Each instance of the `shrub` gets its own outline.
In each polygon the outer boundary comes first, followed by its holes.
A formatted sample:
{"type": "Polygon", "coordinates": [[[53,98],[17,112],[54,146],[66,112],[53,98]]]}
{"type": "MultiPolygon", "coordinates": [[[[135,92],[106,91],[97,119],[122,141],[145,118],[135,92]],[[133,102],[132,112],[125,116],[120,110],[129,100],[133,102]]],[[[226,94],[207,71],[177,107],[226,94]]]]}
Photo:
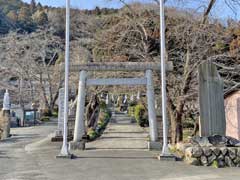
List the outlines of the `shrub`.
{"type": "Polygon", "coordinates": [[[105,110],[107,109],[107,106],[105,102],[104,101],[100,101],[100,109],[105,110]]]}
{"type": "Polygon", "coordinates": [[[105,112],[104,117],[105,121],[111,120],[110,119],[111,117],[109,113],[105,112]]]}
{"type": "Polygon", "coordinates": [[[57,118],[58,116],[58,112],[54,111],[52,114],[53,117],[57,118]]]}
{"type": "Polygon", "coordinates": [[[129,107],[128,108],[128,112],[129,116],[134,117],[135,115],[135,106],[131,106],[129,107]]]}
{"type": "Polygon", "coordinates": [[[42,116],[44,117],[40,117],[42,118],[40,119],[42,122],[46,122],[50,121],[50,117],[46,116],[42,116]]]}
{"type": "Polygon", "coordinates": [[[214,160],[212,164],[212,167],[217,168],[219,168],[219,164],[217,160],[214,160]]]}
{"type": "Polygon", "coordinates": [[[129,106],[132,107],[137,105],[137,101],[133,101],[129,103],[129,106]]]}
{"type": "Polygon", "coordinates": [[[42,111],[42,115],[45,116],[52,116],[52,112],[48,109],[43,109],[42,111]]]}
{"type": "Polygon", "coordinates": [[[103,127],[104,125],[104,121],[100,121],[102,120],[98,121],[98,127],[103,127]]]}
{"type": "Polygon", "coordinates": [[[107,112],[101,110],[100,115],[99,113],[98,121],[96,129],[90,128],[88,130],[87,134],[90,141],[92,141],[99,137],[99,135],[100,137],[102,133],[106,127],[111,117],[111,113],[107,112]]]}
{"type": "Polygon", "coordinates": [[[190,118],[186,118],[183,122],[183,128],[194,128],[195,121],[194,120],[190,118]]]}
{"type": "Polygon", "coordinates": [[[90,128],[89,127],[87,134],[90,140],[91,140],[95,139],[98,135],[95,131],[94,129],[90,128]]]}
{"type": "Polygon", "coordinates": [[[146,126],[147,124],[148,126],[148,119],[145,113],[146,112],[144,106],[141,104],[140,104],[136,106],[135,109],[134,116],[138,124],[142,127],[146,126]]]}

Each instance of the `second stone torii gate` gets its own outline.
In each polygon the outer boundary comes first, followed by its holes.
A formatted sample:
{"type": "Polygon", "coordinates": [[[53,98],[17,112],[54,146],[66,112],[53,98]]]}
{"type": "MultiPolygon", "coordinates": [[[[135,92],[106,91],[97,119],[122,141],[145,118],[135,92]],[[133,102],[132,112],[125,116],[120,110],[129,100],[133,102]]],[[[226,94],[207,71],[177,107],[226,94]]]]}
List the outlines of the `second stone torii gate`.
{"type": "MultiPolygon", "coordinates": [[[[154,88],[152,75],[153,71],[160,71],[160,64],[154,63],[122,62],[113,63],[96,63],[76,65],[72,65],[70,68],[71,71],[80,72],[78,92],[77,103],[76,117],[75,122],[74,134],[74,138],[72,142],[70,142],[70,150],[84,149],[85,145],[83,140],[83,136],[85,133],[85,129],[84,116],[85,106],[86,88],[87,86],[106,85],[146,85],[147,91],[148,115],[150,131],[150,141],[148,145],[148,149],[155,149],[160,147],[160,143],[158,137],[157,122],[156,118],[155,105],[154,88]],[[98,79],[87,79],[87,71],[145,71],[145,77],[137,78],[120,78],[98,79]]],[[[173,69],[172,63],[168,61],[167,66],[167,70],[169,71],[173,69]]]]}

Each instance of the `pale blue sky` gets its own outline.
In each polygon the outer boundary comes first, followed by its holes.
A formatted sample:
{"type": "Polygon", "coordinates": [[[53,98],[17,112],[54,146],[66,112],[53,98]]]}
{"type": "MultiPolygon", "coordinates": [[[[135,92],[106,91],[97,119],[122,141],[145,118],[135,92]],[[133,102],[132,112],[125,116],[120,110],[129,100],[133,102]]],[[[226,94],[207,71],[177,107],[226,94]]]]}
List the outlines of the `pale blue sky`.
{"type": "MultiPolygon", "coordinates": [[[[117,8],[122,6],[122,4],[117,0],[71,0],[71,6],[73,7],[77,7],[83,9],[92,9],[96,7],[96,6],[103,7],[110,7],[117,8]]],[[[220,18],[225,19],[231,17],[231,18],[236,20],[240,20],[240,9],[239,5],[234,11],[229,8],[224,2],[226,0],[217,0],[218,2],[215,7],[213,13],[212,11],[212,16],[216,16],[220,18]]],[[[180,2],[177,0],[168,0],[167,6],[176,6],[182,8],[192,8],[197,9],[200,13],[204,8],[204,6],[208,0],[195,0],[195,2],[192,0],[187,0],[183,1],[185,2],[184,4],[180,2]]],[[[40,2],[44,5],[55,6],[61,7],[65,6],[65,0],[36,0],[36,2],[40,2]]],[[[147,3],[152,2],[152,0],[141,0],[139,1],[147,3]]],[[[128,2],[134,2],[137,0],[125,0],[128,2]]],[[[24,0],[22,1],[28,2],[32,1],[30,0],[24,0]]]]}

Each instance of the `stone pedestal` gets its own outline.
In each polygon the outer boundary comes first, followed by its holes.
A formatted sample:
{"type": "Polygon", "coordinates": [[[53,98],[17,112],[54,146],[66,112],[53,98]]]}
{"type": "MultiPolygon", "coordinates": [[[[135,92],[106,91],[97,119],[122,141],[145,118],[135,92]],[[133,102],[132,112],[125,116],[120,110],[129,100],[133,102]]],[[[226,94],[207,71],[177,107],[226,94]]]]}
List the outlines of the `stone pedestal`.
{"type": "Polygon", "coordinates": [[[161,150],[162,148],[162,144],[160,142],[150,141],[148,143],[148,149],[151,150],[161,150]]]}
{"type": "Polygon", "coordinates": [[[176,157],[173,155],[159,155],[158,158],[158,160],[165,161],[176,161],[176,157]]]}
{"type": "Polygon", "coordinates": [[[85,150],[85,141],[75,142],[73,141],[69,143],[69,149],[72,150],[85,150]]]}
{"type": "Polygon", "coordinates": [[[1,131],[2,131],[1,134],[0,138],[2,139],[2,140],[7,138],[10,137],[10,123],[11,121],[10,110],[4,110],[0,113],[2,113],[2,115],[0,123],[1,131]]]}
{"type": "Polygon", "coordinates": [[[55,157],[58,159],[73,159],[74,157],[74,155],[73,154],[69,154],[65,155],[60,154],[55,157]]]}

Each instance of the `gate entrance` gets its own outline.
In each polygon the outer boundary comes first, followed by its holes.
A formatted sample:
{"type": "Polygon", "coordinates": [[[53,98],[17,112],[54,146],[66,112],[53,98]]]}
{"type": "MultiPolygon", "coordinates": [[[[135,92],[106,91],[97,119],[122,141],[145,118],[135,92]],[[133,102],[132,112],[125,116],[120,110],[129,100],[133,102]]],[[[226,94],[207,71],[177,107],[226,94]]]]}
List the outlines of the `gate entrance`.
{"type": "MultiPolygon", "coordinates": [[[[85,133],[84,113],[85,109],[86,87],[89,86],[116,85],[114,86],[125,85],[132,85],[130,86],[139,85],[145,85],[147,90],[148,119],[149,120],[150,136],[149,149],[159,146],[158,137],[158,132],[156,116],[153,78],[152,77],[153,71],[160,71],[160,64],[156,63],[145,63],[131,62],[117,63],[96,63],[77,65],[72,65],[70,68],[71,71],[80,72],[78,92],[77,103],[76,117],[75,121],[74,136],[73,140],[70,144],[70,149],[74,150],[83,148],[83,137],[85,133]],[[87,76],[87,71],[125,71],[130,72],[145,71],[145,77],[131,78],[110,78],[92,79],[87,76]]],[[[166,68],[168,71],[172,69],[172,64],[168,62],[166,68]]]]}

